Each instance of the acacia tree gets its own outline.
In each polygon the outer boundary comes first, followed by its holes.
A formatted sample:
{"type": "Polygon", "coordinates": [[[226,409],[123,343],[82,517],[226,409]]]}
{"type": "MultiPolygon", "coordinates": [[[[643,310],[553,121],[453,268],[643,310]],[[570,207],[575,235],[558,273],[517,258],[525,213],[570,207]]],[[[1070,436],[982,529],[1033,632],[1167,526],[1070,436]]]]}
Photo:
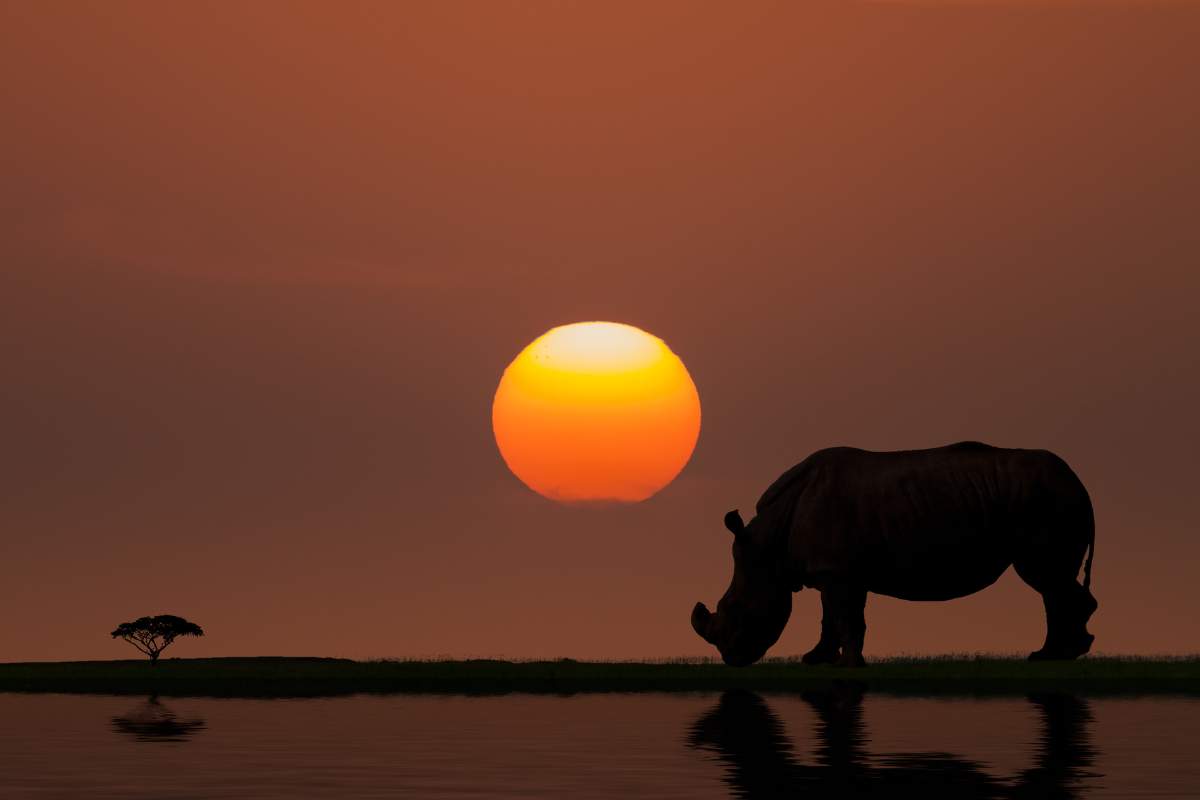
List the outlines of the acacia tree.
{"type": "Polygon", "coordinates": [[[120,624],[111,634],[113,638],[122,638],[150,658],[152,665],[156,663],[160,653],[179,636],[204,636],[201,627],[181,617],[170,615],[160,615],[149,617],[143,617],[133,621],[120,624]]]}

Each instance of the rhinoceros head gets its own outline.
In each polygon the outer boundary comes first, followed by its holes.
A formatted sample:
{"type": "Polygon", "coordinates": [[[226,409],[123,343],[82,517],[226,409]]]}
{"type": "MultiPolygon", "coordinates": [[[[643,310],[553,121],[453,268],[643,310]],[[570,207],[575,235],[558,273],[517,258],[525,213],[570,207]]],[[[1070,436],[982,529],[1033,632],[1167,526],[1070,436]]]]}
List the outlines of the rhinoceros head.
{"type": "Polygon", "coordinates": [[[730,586],[719,602],[715,613],[710,612],[703,603],[697,603],[692,612],[691,620],[693,628],[703,639],[716,646],[726,664],[743,667],[759,660],[779,638],[790,616],[792,591],[783,573],[783,558],[769,531],[756,529],[757,518],[746,526],[735,509],[725,515],[725,525],[734,535],[733,549],[734,571],[730,586]]]}

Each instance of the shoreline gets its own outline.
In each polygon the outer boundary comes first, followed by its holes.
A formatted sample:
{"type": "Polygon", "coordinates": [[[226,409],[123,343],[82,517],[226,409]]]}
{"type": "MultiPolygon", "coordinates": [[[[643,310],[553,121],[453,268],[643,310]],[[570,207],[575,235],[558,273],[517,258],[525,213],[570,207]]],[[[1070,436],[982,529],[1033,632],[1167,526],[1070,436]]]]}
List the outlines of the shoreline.
{"type": "Polygon", "coordinates": [[[888,658],[873,661],[863,670],[804,665],[793,659],[773,659],[742,669],[704,661],[631,661],[591,662],[571,660],[511,661],[492,659],[414,661],[398,660],[363,661],[314,657],[165,658],[152,667],[147,660],[0,663],[0,692],[279,698],[338,696],[354,694],[436,694],[493,695],[513,693],[558,694],[618,692],[717,692],[736,689],[778,693],[820,691],[850,683],[865,692],[901,695],[977,696],[1062,692],[1086,695],[1200,695],[1200,656],[1176,658],[1096,657],[1070,662],[1031,663],[1017,658],[973,657],[888,658]]]}

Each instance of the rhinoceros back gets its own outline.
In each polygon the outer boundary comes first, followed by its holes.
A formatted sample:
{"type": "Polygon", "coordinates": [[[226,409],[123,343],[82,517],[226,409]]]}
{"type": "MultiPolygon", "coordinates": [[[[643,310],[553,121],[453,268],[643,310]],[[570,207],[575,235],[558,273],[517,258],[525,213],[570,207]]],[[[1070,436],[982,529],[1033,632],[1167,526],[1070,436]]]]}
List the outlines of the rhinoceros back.
{"type": "Polygon", "coordinates": [[[1091,506],[1085,489],[1064,461],[1048,451],[997,448],[974,441],[925,450],[878,452],[849,448],[820,450],[783,474],[763,494],[756,511],[780,535],[789,536],[788,553],[815,586],[828,575],[860,582],[872,591],[912,600],[942,600],[974,593],[995,581],[1013,561],[1014,554],[1035,547],[1065,561],[1080,559],[1092,536],[1091,506]]]}

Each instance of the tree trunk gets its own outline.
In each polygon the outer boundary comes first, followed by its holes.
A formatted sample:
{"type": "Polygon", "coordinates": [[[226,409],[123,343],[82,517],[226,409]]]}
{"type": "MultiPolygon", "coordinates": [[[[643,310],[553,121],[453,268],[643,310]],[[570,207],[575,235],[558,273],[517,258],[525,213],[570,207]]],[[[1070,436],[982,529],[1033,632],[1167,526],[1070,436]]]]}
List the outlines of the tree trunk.
{"type": "Polygon", "coordinates": [[[155,666],[157,662],[159,654],[158,652],[154,652],[150,654],[151,666],[155,666]]]}

